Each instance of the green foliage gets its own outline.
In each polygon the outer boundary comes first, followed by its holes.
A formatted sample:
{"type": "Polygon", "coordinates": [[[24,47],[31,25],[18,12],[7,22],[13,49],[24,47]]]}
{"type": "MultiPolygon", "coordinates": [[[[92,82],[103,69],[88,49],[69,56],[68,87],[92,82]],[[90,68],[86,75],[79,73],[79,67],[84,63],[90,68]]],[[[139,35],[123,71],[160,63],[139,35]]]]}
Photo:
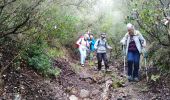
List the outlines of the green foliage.
{"type": "Polygon", "coordinates": [[[154,48],[155,50],[156,51],[152,52],[150,56],[151,56],[150,59],[152,59],[155,63],[155,65],[159,67],[162,71],[170,71],[170,66],[169,68],[170,62],[169,63],[170,59],[170,57],[169,53],[170,55],[170,50],[168,48],[160,47],[161,48],[156,48],[158,49],[154,48]]]}
{"type": "Polygon", "coordinates": [[[52,62],[50,58],[45,53],[44,55],[44,50],[46,46],[46,45],[41,43],[44,41],[38,40],[40,41],[35,41],[37,42],[29,45],[27,50],[23,53],[23,58],[27,60],[29,65],[30,66],[35,69],[39,72],[46,76],[53,75],[57,75],[59,74],[59,70],[52,67],[52,62]]]}
{"type": "Polygon", "coordinates": [[[46,12],[46,10],[41,14],[43,14],[43,18],[39,20],[43,20],[41,22],[43,25],[45,29],[46,30],[44,30],[47,35],[48,33],[48,36],[47,36],[50,40],[53,39],[58,39],[58,43],[59,42],[64,45],[68,45],[69,44],[70,46],[70,42],[72,42],[74,38],[70,38],[73,37],[75,37],[75,33],[77,33],[77,31],[76,26],[78,22],[78,18],[73,15],[69,15],[59,10],[55,10],[58,9],[62,9],[55,6],[50,7],[46,12]],[[45,20],[46,19],[48,20],[45,20]]]}
{"type": "Polygon", "coordinates": [[[151,81],[152,79],[155,83],[160,77],[160,75],[152,75],[151,77],[151,81]]]}
{"type": "Polygon", "coordinates": [[[149,51],[149,56],[150,60],[154,61],[154,65],[159,67],[162,70],[166,71],[170,71],[170,66],[169,68],[170,63],[169,62],[170,54],[169,50],[170,46],[170,35],[168,29],[169,31],[169,26],[164,25],[162,21],[165,17],[169,15],[169,12],[166,10],[170,9],[164,6],[167,5],[169,1],[170,0],[141,0],[139,1],[132,1],[130,2],[131,10],[131,14],[129,15],[130,17],[134,14],[136,14],[136,18],[133,19],[127,18],[126,22],[129,22],[127,21],[134,23],[144,35],[147,41],[148,46],[150,50],[149,51]],[[154,42],[154,46],[150,46],[153,44],[154,42]]]}
{"type": "Polygon", "coordinates": [[[54,48],[48,48],[47,52],[48,50],[47,55],[49,55],[51,57],[55,58],[60,57],[60,58],[64,57],[64,51],[60,49],[54,48]]]}

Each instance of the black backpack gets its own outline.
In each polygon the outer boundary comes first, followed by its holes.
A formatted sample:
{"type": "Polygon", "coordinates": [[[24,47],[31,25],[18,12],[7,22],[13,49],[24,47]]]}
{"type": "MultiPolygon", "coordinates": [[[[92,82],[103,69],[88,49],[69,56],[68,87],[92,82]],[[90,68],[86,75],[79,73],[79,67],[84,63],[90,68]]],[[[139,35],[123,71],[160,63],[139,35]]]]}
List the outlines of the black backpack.
{"type": "MultiPolygon", "coordinates": [[[[99,46],[100,42],[100,38],[98,41],[98,45],[96,46],[99,46]]],[[[106,41],[104,47],[107,47],[106,41]]]]}

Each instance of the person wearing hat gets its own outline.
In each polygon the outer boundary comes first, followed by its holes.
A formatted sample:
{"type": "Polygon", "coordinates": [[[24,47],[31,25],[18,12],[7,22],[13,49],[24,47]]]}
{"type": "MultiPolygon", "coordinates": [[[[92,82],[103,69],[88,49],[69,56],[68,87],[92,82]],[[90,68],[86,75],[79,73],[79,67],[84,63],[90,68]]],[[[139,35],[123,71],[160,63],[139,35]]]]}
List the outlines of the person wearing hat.
{"type": "Polygon", "coordinates": [[[146,41],[142,35],[137,29],[136,31],[134,25],[130,24],[132,23],[128,23],[127,26],[127,31],[128,31],[125,35],[121,41],[121,44],[122,42],[124,49],[125,47],[125,52],[124,50],[126,57],[127,55],[128,65],[128,80],[131,81],[139,81],[139,77],[138,73],[139,71],[140,55],[142,52],[142,47],[143,49],[146,45],[146,41]]]}
{"type": "Polygon", "coordinates": [[[109,69],[107,57],[106,53],[107,49],[111,49],[113,48],[109,46],[106,39],[106,33],[102,33],[100,38],[98,39],[97,40],[94,46],[95,50],[96,48],[97,53],[98,67],[98,71],[100,71],[102,67],[102,63],[101,65],[103,59],[104,63],[106,72],[108,69],[109,69]]]}
{"type": "Polygon", "coordinates": [[[88,43],[89,35],[88,34],[84,34],[84,36],[77,41],[76,44],[79,45],[80,59],[81,66],[84,67],[85,62],[87,54],[87,51],[89,47],[89,41],[88,43]]]}

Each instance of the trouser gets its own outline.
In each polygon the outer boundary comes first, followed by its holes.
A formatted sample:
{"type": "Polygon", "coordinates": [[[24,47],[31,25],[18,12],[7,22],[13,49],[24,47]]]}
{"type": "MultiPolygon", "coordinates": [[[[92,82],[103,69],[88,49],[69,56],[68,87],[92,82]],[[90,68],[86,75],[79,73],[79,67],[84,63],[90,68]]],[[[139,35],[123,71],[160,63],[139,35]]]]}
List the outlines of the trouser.
{"type": "Polygon", "coordinates": [[[94,60],[94,51],[91,51],[90,54],[90,60],[94,60]]]}
{"type": "Polygon", "coordinates": [[[102,60],[103,60],[105,65],[105,69],[108,69],[109,68],[108,63],[108,62],[107,58],[106,53],[97,53],[98,66],[98,70],[101,70],[102,66],[101,62],[102,64],[102,60]]]}
{"type": "Polygon", "coordinates": [[[140,57],[140,53],[138,51],[134,52],[129,51],[127,56],[128,62],[128,76],[132,76],[133,78],[137,77],[138,78],[139,67],[140,57]]]}
{"type": "Polygon", "coordinates": [[[80,63],[83,64],[85,63],[86,55],[87,51],[85,50],[87,49],[79,48],[80,56],[80,63]]]}

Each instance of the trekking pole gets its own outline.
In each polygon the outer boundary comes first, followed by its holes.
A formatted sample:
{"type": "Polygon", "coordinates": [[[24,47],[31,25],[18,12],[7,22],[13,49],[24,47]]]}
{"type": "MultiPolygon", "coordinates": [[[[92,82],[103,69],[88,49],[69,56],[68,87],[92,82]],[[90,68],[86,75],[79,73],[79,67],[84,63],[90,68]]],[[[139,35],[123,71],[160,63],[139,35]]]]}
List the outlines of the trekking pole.
{"type": "Polygon", "coordinates": [[[148,74],[147,61],[147,53],[145,49],[143,49],[144,54],[144,58],[145,68],[146,79],[148,83],[149,78],[148,74]]]}
{"type": "Polygon", "coordinates": [[[126,76],[126,67],[125,69],[126,65],[126,55],[125,50],[125,46],[123,44],[123,53],[124,65],[124,76],[126,76]]]}

